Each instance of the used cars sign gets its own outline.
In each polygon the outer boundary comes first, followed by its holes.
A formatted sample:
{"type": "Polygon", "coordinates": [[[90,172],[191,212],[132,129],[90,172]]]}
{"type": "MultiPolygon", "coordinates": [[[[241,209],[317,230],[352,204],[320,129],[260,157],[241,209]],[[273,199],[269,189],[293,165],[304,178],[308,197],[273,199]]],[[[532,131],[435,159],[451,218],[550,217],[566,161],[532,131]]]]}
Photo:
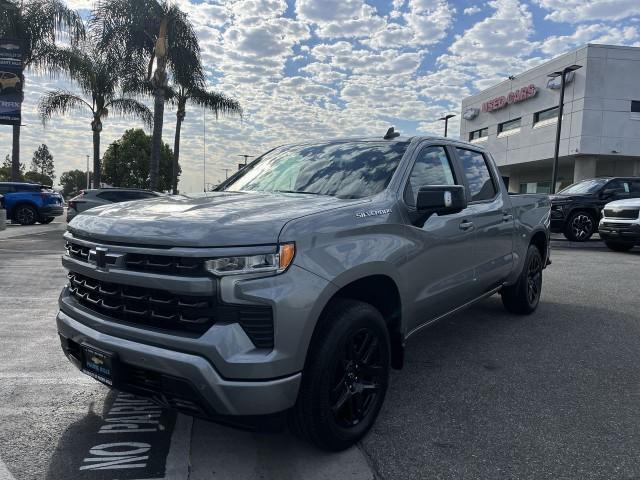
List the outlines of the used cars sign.
{"type": "Polygon", "coordinates": [[[506,96],[500,96],[483,103],[482,108],[482,112],[491,112],[505,107],[509,104],[520,102],[536,95],[537,91],[535,85],[531,84],[515,91],[511,92],[506,96]]]}
{"type": "Polygon", "coordinates": [[[24,78],[22,74],[22,49],[18,41],[7,39],[0,39],[0,124],[11,124],[20,123],[21,119],[21,105],[23,98],[23,84],[24,78]]]}

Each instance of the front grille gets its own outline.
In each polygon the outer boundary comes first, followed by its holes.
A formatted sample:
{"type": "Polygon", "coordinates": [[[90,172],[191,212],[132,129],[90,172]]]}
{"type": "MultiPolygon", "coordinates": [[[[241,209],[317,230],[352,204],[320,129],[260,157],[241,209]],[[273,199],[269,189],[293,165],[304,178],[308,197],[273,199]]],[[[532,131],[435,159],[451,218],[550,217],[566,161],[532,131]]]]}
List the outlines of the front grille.
{"type": "Polygon", "coordinates": [[[185,275],[203,272],[204,260],[199,258],[179,257],[157,255],[139,254],[132,254],[130,253],[125,255],[125,262],[127,269],[139,271],[177,275],[185,275]]]}
{"type": "MultiPolygon", "coordinates": [[[[116,265],[116,267],[134,271],[183,276],[196,275],[204,273],[204,265],[205,259],[194,257],[183,257],[167,255],[137,254],[139,253],[119,253],[118,256],[124,259],[119,261],[115,256],[106,255],[106,261],[107,265],[116,265]]],[[[89,263],[91,261],[95,262],[90,247],[76,243],[67,241],[66,245],[66,249],[69,255],[73,258],[80,261],[89,263]]]]}
{"type": "Polygon", "coordinates": [[[606,221],[602,223],[602,228],[614,228],[631,230],[633,226],[633,224],[618,222],[610,222],[606,221]]]}
{"type": "Polygon", "coordinates": [[[74,298],[87,308],[115,320],[181,333],[203,334],[215,323],[225,324],[238,323],[257,348],[271,349],[274,345],[274,330],[272,309],[268,306],[220,304],[215,297],[207,296],[179,295],[167,291],[100,281],[74,272],[68,272],[69,291],[74,298]]]}
{"type": "Polygon", "coordinates": [[[203,334],[214,322],[214,305],[209,297],[176,295],[165,291],[140,287],[110,283],[90,278],[74,272],[69,272],[69,291],[80,303],[92,310],[118,320],[164,329],[203,334]]]}
{"type": "Polygon", "coordinates": [[[640,209],[604,209],[604,216],[608,218],[635,219],[639,218],[640,214],[640,209]]]}
{"type": "Polygon", "coordinates": [[[66,244],[66,250],[69,255],[73,258],[83,261],[88,262],[89,253],[91,248],[81,245],[68,242],[66,244]]]}

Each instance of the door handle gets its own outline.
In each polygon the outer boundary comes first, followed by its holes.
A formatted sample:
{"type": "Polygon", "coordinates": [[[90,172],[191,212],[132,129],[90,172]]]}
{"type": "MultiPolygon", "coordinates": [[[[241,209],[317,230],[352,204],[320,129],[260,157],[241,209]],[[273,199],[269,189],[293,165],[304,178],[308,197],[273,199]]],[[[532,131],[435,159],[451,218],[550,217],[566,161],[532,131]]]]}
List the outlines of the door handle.
{"type": "Polygon", "coordinates": [[[513,220],[513,215],[508,213],[503,213],[503,222],[509,222],[513,220]]]}
{"type": "Polygon", "coordinates": [[[472,230],[474,227],[474,223],[467,220],[465,220],[460,223],[459,228],[464,231],[472,230]]]}

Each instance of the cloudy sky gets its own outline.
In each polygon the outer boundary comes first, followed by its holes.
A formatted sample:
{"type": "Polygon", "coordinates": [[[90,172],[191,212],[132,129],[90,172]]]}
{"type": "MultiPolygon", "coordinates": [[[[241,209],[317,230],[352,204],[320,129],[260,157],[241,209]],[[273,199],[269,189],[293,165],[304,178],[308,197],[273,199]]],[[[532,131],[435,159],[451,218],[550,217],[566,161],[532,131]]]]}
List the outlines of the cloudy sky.
{"type": "MultiPolygon", "coordinates": [[[[382,134],[391,124],[406,134],[442,134],[443,124],[435,120],[446,112],[459,113],[461,98],[588,42],[640,46],[640,0],[495,0],[484,2],[465,0],[275,0],[179,1],[198,31],[210,86],[240,100],[245,111],[244,120],[215,118],[194,107],[188,108],[182,136],[181,161],[183,172],[179,188],[184,192],[202,191],[203,182],[215,183],[225,178],[225,168],[236,169],[240,154],[256,155],[275,145],[311,138],[382,134]],[[202,166],[206,155],[206,176],[202,166]]],[[[90,117],[78,113],[72,118],[57,118],[43,129],[35,110],[40,94],[57,86],[74,89],[64,81],[27,73],[26,98],[23,108],[22,159],[28,164],[38,143],[47,142],[55,158],[56,174],[72,168],[84,169],[91,146],[90,117]]],[[[135,121],[110,118],[104,122],[103,150],[127,128],[140,125],[135,121]]],[[[164,140],[173,146],[175,110],[165,110],[164,140]]],[[[0,156],[10,152],[10,127],[0,125],[0,156]]],[[[69,0],[69,5],[87,15],[93,1],[69,0]]],[[[458,134],[457,116],[450,125],[450,133],[458,134]]]]}

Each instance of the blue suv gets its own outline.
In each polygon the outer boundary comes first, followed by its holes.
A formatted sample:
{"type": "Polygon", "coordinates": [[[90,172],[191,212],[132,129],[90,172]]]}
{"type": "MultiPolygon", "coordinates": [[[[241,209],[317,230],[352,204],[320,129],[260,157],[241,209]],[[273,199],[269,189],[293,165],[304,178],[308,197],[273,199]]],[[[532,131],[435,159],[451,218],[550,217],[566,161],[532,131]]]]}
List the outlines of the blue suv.
{"type": "Polygon", "coordinates": [[[0,182],[0,196],[2,196],[2,206],[7,212],[7,218],[23,225],[31,225],[37,222],[47,224],[53,221],[56,216],[61,216],[64,212],[62,196],[48,187],[40,184],[19,182],[0,182]]]}

